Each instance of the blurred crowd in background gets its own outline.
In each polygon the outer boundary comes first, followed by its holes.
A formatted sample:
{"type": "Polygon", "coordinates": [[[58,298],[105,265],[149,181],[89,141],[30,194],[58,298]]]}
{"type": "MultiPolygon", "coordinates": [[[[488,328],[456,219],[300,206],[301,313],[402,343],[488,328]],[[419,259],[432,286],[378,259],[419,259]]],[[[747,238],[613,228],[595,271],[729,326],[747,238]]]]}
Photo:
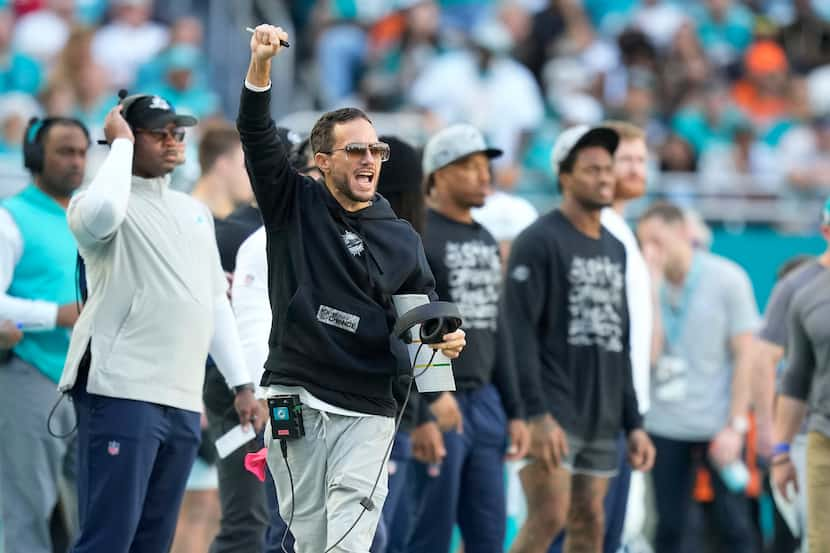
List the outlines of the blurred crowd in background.
{"type": "MultiPolygon", "coordinates": [[[[173,187],[190,193],[200,176],[199,143],[206,130],[234,121],[249,53],[247,28],[266,21],[287,29],[291,45],[274,63],[272,113],[279,123],[305,136],[322,111],[349,105],[367,109],[379,134],[394,134],[417,146],[449,123],[471,123],[483,131],[488,143],[506,152],[493,165],[494,186],[517,200],[504,213],[510,232],[496,239],[509,240],[526,224],[558,202],[558,192],[550,160],[551,146],[564,128],[611,119],[628,121],[644,129],[650,152],[649,194],[631,206],[630,219],[659,196],[698,210],[696,246],[709,247],[713,239],[704,222],[726,222],[727,231],[715,226],[714,250],[742,264],[751,277],[759,306],[764,306],[778,262],[796,253],[815,252],[825,244],[814,235],[806,242],[780,242],[776,236],[733,232],[755,222],[785,230],[816,231],[820,208],[830,189],[830,0],[166,0],[0,0],[0,199],[12,195],[31,181],[22,164],[23,135],[30,117],[52,115],[75,116],[89,127],[93,141],[103,138],[103,118],[116,102],[119,89],[164,96],[181,112],[197,116],[201,123],[186,134],[187,161],[173,173],[173,187]]],[[[107,152],[106,146],[91,146],[85,173],[90,180],[107,152]]],[[[769,530],[771,510],[761,502],[758,519],[769,530]]],[[[179,551],[187,551],[187,532],[179,533],[179,551]]],[[[219,508],[214,494],[207,510],[219,508]]]]}
{"type": "MultiPolygon", "coordinates": [[[[556,200],[548,152],[559,130],[576,123],[594,124],[606,118],[624,119],[645,128],[653,153],[653,186],[669,183],[672,190],[736,194],[745,198],[805,194],[830,186],[830,2],[819,0],[703,0],[696,2],[662,0],[334,0],[179,0],[171,3],[146,0],[22,0],[0,2],[0,156],[7,171],[18,172],[23,129],[30,115],[76,115],[97,135],[119,88],[162,95],[183,111],[200,117],[203,128],[216,119],[234,119],[238,100],[238,82],[247,61],[246,27],[268,20],[289,30],[293,45],[277,69],[280,102],[274,102],[274,116],[308,126],[318,111],[355,104],[377,115],[379,131],[394,130],[417,144],[444,125],[464,120],[483,129],[489,141],[508,152],[496,165],[496,182],[544,210],[556,200]]],[[[177,187],[188,189],[199,175],[194,155],[176,176],[177,187]]],[[[193,153],[200,134],[199,129],[188,138],[193,153]]]]}

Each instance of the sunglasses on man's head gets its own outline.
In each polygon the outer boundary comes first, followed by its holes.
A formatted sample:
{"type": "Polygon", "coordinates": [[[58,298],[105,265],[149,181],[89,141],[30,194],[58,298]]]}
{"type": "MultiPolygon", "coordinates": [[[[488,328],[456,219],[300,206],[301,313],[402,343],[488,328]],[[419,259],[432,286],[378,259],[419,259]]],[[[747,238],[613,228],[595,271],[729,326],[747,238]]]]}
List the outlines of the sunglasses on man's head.
{"type": "Polygon", "coordinates": [[[174,128],[172,129],[136,129],[136,133],[150,134],[157,142],[161,142],[171,136],[175,142],[183,142],[185,135],[185,128],[174,128]]]}
{"type": "Polygon", "coordinates": [[[350,160],[359,160],[365,157],[367,150],[371,153],[372,157],[384,162],[388,160],[390,156],[390,146],[382,142],[370,143],[372,144],[362,143],[350,143],[341,148],[337,148],[327,152],[320,153],[331,154],[337,151],[344,151],[350,160]]]}

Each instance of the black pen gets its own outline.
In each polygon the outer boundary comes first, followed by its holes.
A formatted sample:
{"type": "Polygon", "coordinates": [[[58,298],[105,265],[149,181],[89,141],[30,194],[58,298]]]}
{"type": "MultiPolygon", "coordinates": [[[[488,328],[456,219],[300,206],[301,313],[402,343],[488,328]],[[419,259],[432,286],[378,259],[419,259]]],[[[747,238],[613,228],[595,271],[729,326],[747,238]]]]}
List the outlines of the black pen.
{"type": "MultiPolygon", "coordinates": [[[[280,45],[287,48],[291,45],[286,41],[282,39],[280,39],[280,45]]],[[[250,27],[246,27],[246,29],[245,30],[251,33],[254,33],[255,31],[254,29],[250,27]]]]}

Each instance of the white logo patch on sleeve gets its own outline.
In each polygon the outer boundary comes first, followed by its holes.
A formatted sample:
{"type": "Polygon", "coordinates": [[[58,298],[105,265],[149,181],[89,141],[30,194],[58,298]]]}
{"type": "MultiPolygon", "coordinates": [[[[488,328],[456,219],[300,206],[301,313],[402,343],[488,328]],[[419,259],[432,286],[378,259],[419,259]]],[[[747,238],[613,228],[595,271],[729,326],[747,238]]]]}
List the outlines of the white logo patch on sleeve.
{"type": "Polygon", "coordinates": [[[527,281],[530,277],[530,268],[526,265],[517,265],[513,270],[510,275],[512,279],[519,282],[523,282],[527,281]]]}
{"type": "Polygon", "coordinates": [[[356,333],[360,320],[359,316],[352,314],[324,305],[320,305],[317,315],[317,320],[322,323],[328,325],[333,326],[352,333],[356,333]]]}

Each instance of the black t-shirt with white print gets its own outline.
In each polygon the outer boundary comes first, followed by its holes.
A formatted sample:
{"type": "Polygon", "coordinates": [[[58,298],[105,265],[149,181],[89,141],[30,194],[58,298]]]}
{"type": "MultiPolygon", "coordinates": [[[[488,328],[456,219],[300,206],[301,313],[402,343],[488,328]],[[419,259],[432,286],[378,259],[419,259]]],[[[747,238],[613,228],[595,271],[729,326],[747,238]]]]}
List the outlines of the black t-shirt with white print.
{"type": "Polygon", "coordinates": [[[502,265],[496,240],[483,226],[475,222],[469,224],[452,220],[433,210],[428,210],[425,228],[422,237],[427,259],[434,275],[439,298],[457,304],[461,312],[467,345],[462,353],[452,364],[457,390],[474,390],[492,382],[498,390],[508,418],[520,418],[523,410],[520,404],[515,366],[509,349],[510,341],[500,323],[499,302],[502,289],[502,265]]]}
{"type": "Polygon", "coordinates": [[[568,432],[586,439],[614,438],[622,428],[629,431],[642,426],[633,387],[629,351],[629,324],[625,288],[625,246],[602,227],[599,240],[581,233],[558,209],[540,218],[517,237],[512,246],[505,288],[505,315],[510,327],[522,395],[529,417],[549,412],[568,432]]]}

